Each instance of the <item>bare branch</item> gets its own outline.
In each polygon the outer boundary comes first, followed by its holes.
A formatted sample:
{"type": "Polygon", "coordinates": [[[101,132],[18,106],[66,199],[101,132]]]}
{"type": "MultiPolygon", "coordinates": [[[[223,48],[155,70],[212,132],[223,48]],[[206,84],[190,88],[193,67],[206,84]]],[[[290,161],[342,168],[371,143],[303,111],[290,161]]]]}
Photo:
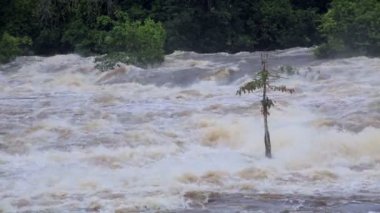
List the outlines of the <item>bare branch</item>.
{"type": "Polygon", "coordinates": [[[286,92],[292,94],[296,91],[295,90],[294,88],[287,88],[287,87],[283,85],[279,86],[274,86],[268,85],[269,88],[274,91],[286,92]]]}

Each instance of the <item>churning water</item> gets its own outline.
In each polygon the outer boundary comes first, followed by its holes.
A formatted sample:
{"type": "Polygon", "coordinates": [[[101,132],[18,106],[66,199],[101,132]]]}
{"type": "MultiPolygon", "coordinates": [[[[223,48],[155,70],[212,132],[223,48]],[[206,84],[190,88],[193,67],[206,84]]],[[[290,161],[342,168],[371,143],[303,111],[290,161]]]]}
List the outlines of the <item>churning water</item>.
{"type": "Polygon", "coordinates": [[[51,57],[20,57],[15,62],[0,66],[0,212],[38,211],[69,212],[99,211],[103,212],[180,211],[192,208],[197,211],[240,211],[320,210],[380,211],[380,59],[361,57],[324,61],[314,59],[310,49],[297,48],[289,50],[270,52],[269,67],[284,76],[272,84],[284,84],[297,89],[294,95],[274,93],[269,94],[276,102],[269,118],[274,159],[269,160],[264,157],[263,129],[260,111],[260,93],[238,96],[234,92],[260,68],[260,53],[216,54],[198,54],[190,52],[178,52],[168,55],[161,66],[144,70],[137,67],[123,65],[112,72],[101,73],[94,68],[93,58],[84,58],[77,55],[59,55],[51,57]]]}

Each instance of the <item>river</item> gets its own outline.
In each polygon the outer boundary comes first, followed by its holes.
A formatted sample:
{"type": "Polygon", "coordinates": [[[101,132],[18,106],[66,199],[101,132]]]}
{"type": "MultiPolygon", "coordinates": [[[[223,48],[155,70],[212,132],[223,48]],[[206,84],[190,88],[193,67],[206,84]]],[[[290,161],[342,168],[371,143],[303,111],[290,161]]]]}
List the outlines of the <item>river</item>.
{"type": "Polygon", "coordinates": [[[101,73],[94,68],[94,58],[75,55],[59,55],[48,57],[21,57],[0,67],[0,212],[114,212],[257,212],[302,211],[361,212],[380,211],[380,59],[363,57],[328,60],[315,60],[310,48],[295,48],[269,52],[269,69],[284,77],[275,81],[274,85],[285,85],[295,88],[295,94],[268,93],[276,101],[269,118],[273,159],[266,159],[264,153],[263,124],[260,112],[260,93],[236,96],[236,89],[260,70],[260,52],[202,54],[178,51],[166,56],[164,63],[159,66],[144,69],[133,66],[122,65],[113,72],[101,73]]]}

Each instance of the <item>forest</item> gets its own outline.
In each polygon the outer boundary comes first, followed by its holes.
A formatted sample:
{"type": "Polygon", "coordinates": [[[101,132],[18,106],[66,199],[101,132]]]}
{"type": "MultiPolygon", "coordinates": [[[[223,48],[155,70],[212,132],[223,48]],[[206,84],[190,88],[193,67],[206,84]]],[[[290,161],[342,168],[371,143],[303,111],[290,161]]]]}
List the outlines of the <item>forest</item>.
{"type": "Polygon", "coordinates": [[[93,55],[104,55],[97,60],[105,62],[105,68],[113,64],[113,60],[140,65],[152,64],[161,62],[165,54],[178,50],[200,52],[198,53],[252,51],[282,49],[293,47],[301,47],[320,46],[314,51],[317,57],[333,57],[359,55],[376,56],[380,54],[380,0],[374,0],[241,0],[75,0],[0,0],[0,63],[6,63],[20,55],[46,55],[76,53],[86,56],[93,55]]]}

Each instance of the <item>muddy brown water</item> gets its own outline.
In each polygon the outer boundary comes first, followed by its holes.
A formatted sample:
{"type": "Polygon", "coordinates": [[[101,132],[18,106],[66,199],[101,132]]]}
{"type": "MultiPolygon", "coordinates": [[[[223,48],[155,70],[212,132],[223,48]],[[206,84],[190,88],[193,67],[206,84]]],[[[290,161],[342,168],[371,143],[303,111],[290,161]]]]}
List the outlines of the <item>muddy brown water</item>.
{"type": "Polygon", "coordinates": [[[263,129],[260,111],[260,93],[255,93],[239,97],[235,95],[237,88],[256,74],[260,67],[260,53],[214,54],[199,54],[191,52],[176,52],[165,57],[163,64],[145,69],[123,64],[116,70],[103,74],[95,69],[94,58],[86,58],[75,55],[59,55],[48,57],[21,57],[10,63],[0,66],[0,212],[235,212],[378,212],[380,188],[380,58],[358,57],[323,61],[314,59],[311,48],[295,48],[270,52],[269,68],[284,78],[273,80],[272,85],[288,85],[297,91],[292,95],[270,92],[270,96],[276,101],[269,120],[274,158],[269,160],[264,157],[263,129]],[[287,66],[291,71],[283,72],[287,66]]]}

